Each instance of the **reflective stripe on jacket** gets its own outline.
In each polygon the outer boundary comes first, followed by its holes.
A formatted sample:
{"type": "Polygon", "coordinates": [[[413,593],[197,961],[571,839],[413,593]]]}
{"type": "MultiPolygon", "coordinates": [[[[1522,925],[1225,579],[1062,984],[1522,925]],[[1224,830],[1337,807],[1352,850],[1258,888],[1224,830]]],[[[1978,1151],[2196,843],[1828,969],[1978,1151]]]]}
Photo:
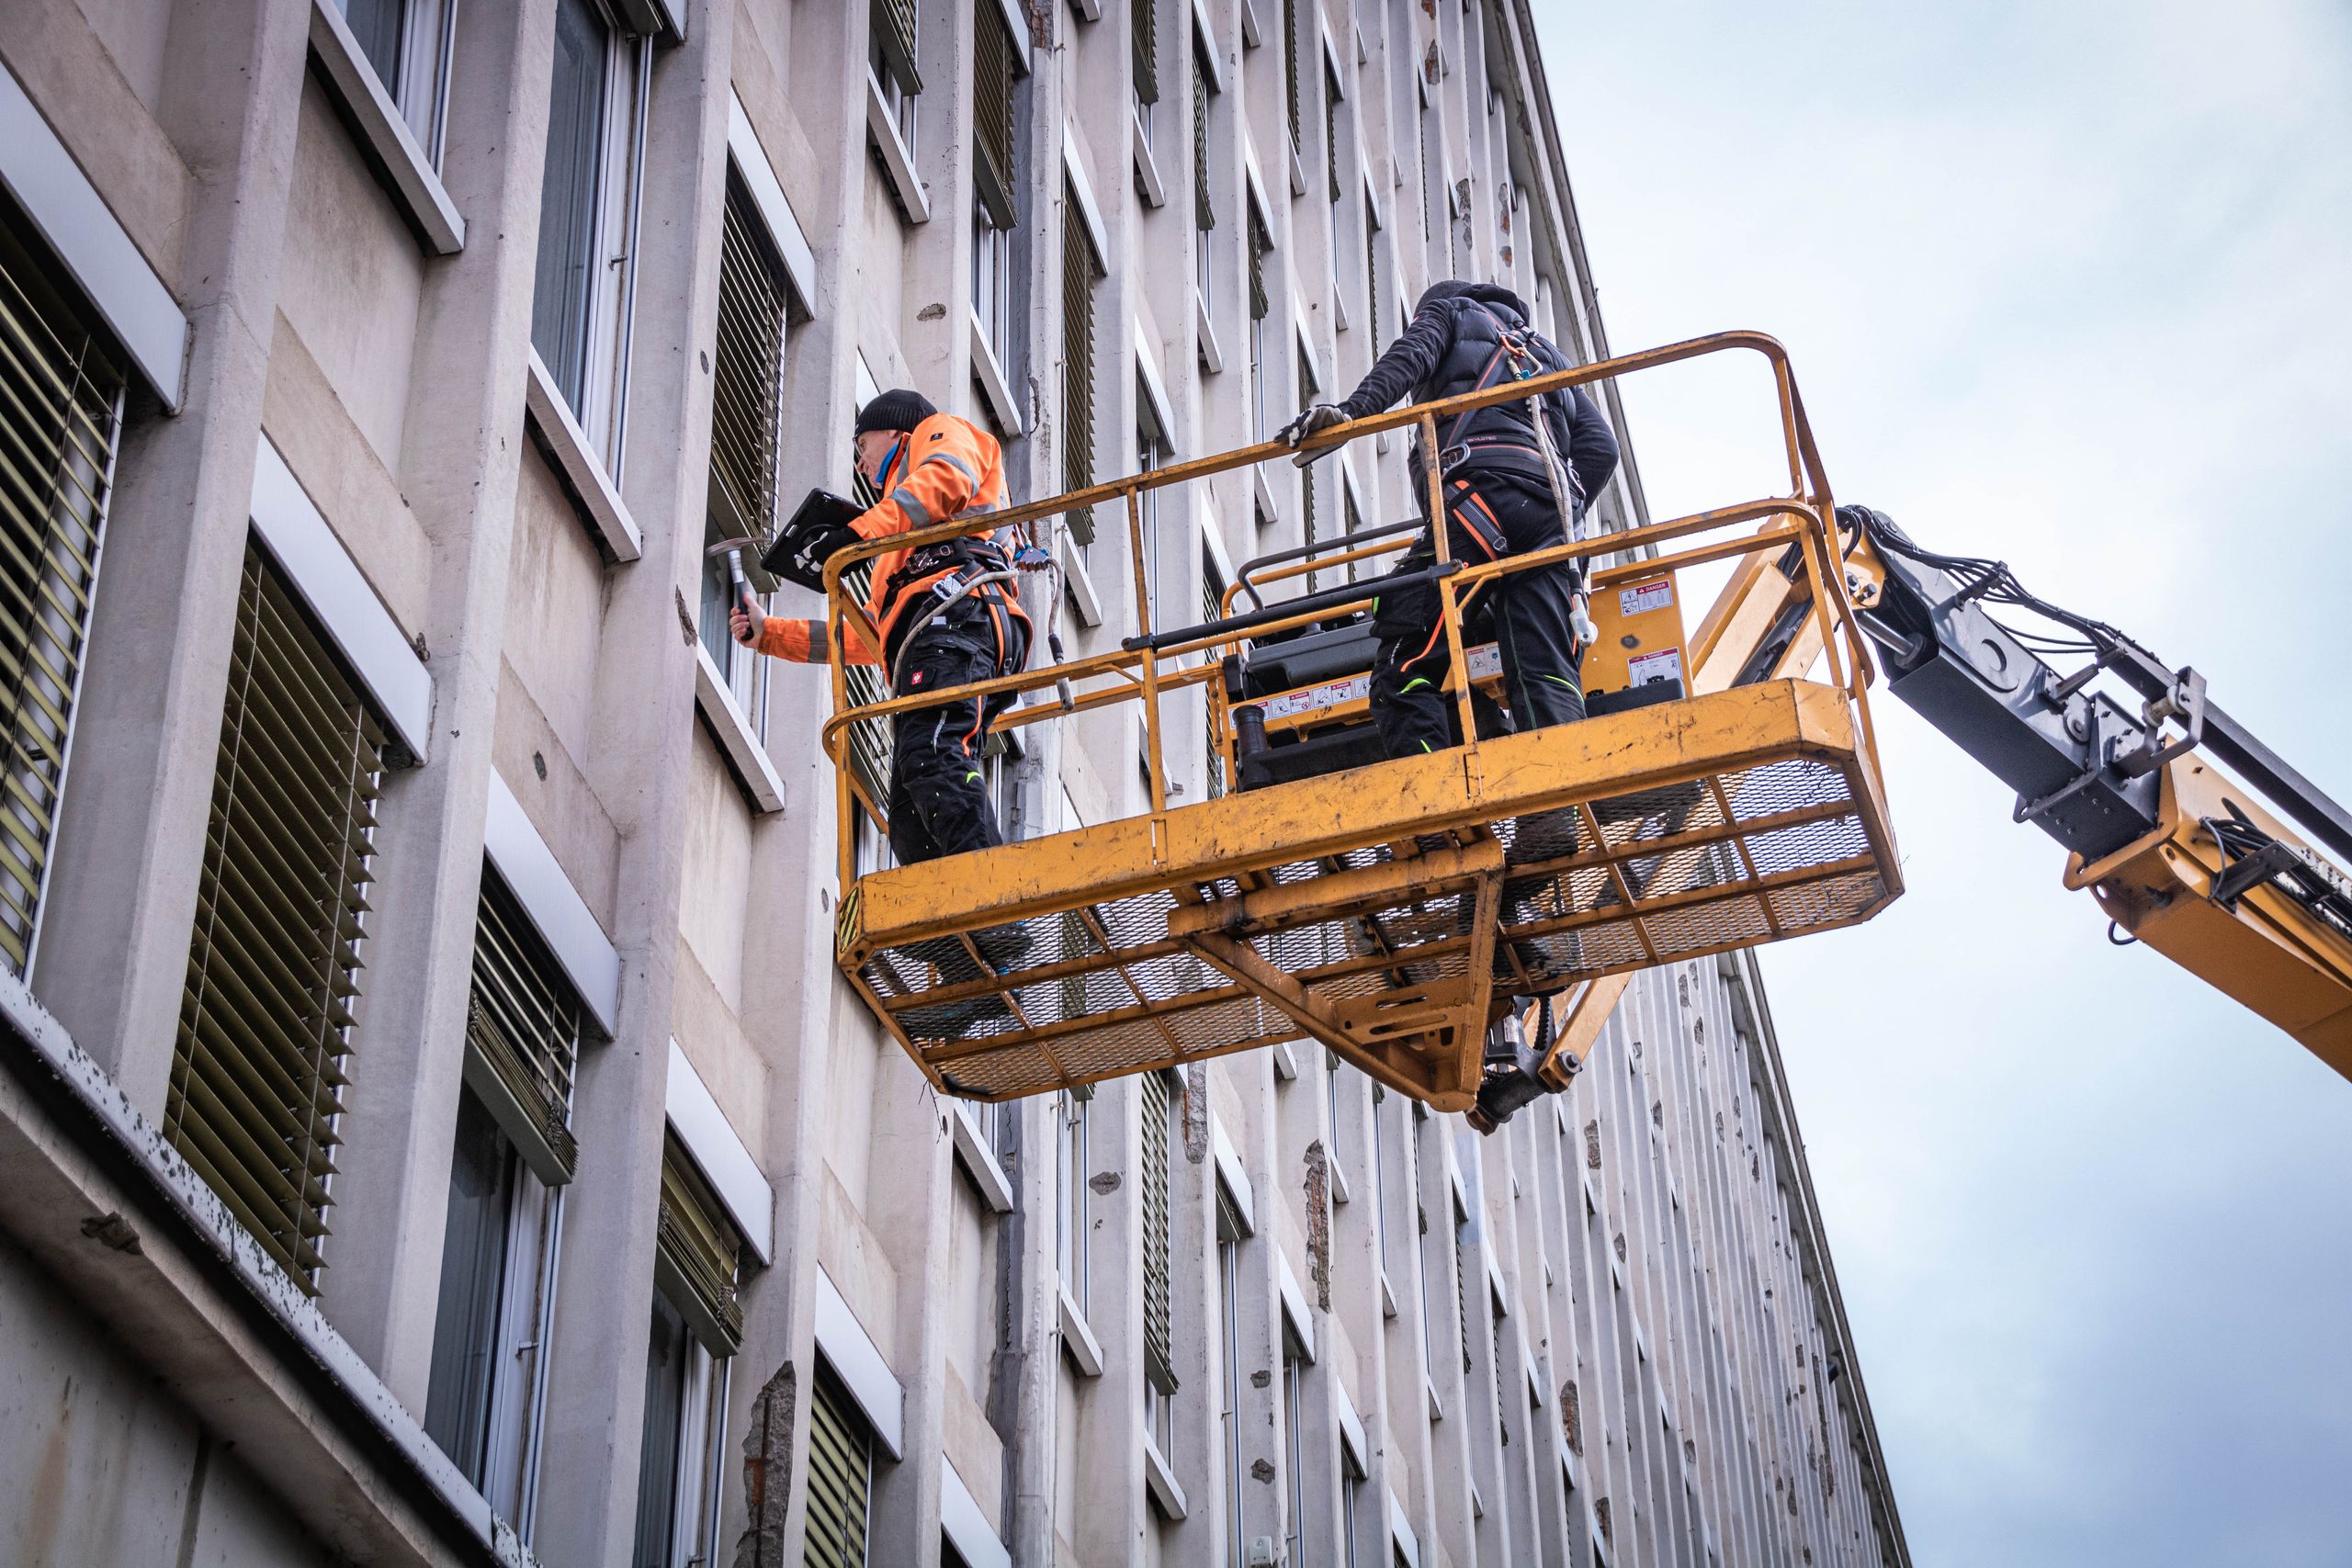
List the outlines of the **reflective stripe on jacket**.
{"type": "MultiPolygon", "coordinates": [[[[1005,485],[1001,448],[994,436],[961,417],[939,412],[926,419],[904,439],[880,479],[881,501],[852,521],[851,529],[868,541],[926,528],[951,519],[995,512],[1004,506],[1005,485]]],[[[934,569],[908,574],[909,551],[894,550],[874,558],[865,608],[888,647],[898,621],[942,580],[963,569],[967,562],[953,561],[934,569]]],[[[829,656],[822,621],[768,618],[754,644],[759,651],[797,662],[827,662],[829,656]]],[[[849,663],[880,663],[884,656],[850,624],[843,625],[844,651],[849,663]]],[[[1002,592],[1008,609],[1025,619],[1013,581],[991,585],[1002,592]]]]}

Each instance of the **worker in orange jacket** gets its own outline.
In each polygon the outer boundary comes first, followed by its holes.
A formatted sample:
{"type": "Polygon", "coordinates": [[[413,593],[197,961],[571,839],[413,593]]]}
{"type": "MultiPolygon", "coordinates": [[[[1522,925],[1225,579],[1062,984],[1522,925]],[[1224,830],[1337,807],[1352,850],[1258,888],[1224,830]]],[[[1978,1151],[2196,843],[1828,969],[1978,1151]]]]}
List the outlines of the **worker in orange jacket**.
{"type": "MultiPolygon", "coordinates": [[[[881,636],[879,649],[853,624],[843,625],[844,655],[850,662],[887,665],[894,694],[953,688],[1016,672],[1026,665],[1032,634],[1004,549],[984,534],[876,557],[865,608],[881,636]]],[[[857,469],[884,498],[849,525],[858,537],[872,540],[1002,508],[1005,488],[1001,449],[993,436],[964,419],[941,412],[917,391],[894,389],[862,408],[854,427],[857,469]]],[[[1003,837],[987,795],[979,750],[989,722],[1013,700],[1003,693],[982,699],[964,695],[894,716],[893,768],[888,808],[890,847],[901,864],[1001,844],[1003,837]]],[[[736,640],[770,656],[798,662],[828,662],[828,640],[823,621],[764,617],[747,600],[730,616],[736,640]]]]}

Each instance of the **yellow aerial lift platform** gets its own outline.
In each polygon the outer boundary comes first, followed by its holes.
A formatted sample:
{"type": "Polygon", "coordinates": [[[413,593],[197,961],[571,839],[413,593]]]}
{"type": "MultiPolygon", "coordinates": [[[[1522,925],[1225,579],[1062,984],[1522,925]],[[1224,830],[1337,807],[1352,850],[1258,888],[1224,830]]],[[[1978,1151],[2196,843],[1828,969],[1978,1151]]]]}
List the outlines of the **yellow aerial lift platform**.
{"type": "MultiPolygon", "coordinates": [[[[1430,569],[1466,742],[1450,751],[1272,779],[1193,804],[1170,805],[1165,738],[1176,703],[1202,704],[1221,775],[1248,785],[1281,750],[1361,712],[1353,691],[1251,693],[1241,672],[1286,636],[1361,623],[1382,578],[1267,604],[1193,626],[1154,630],[1146,496],[1289,454],[1265,443],[985,516],[843,549],[825,566],[836,709],[823,734],[839,782],[842,888],[837,949],[843,974],[936,1085],[955,1094],[995,1100],[1306,1036],[1394,1088],[1442,1110],[1471,1110],[1484,1078],[1489,1030],[1517,998],[1571,990],[1596,1002],[1608,976],[1866,920],[1902,891],[1867,707],[1873,661],[1849,593],[1835,510],[1784,354],[1770,337],[1735,332],[1351,423],[1316,443],[1319,450],[1410,425],[1431,452],[1440,417],[1722,352],[1760,354],[1773,376],[1790,492],[1478,566],[1450,560],[1442,529],[1430,569]],[[1140,706],[1150,808],[1144,814],[924,863],[857,874],[857,818],[884,826],[872,734],[895,713],[937,703],[939,694],[857,703],[842,654],[845,625],[877,641],[842,578],[882,552],[1115,502],[1128,518],[1136,637],[1110,651],[960,688],[1020,694],[1000,731],[1130,702],[1140,706]],[[1657,648],[1629,660],[1616,635],[1593,666],[1628,682],[1649,671],[1667,693],[1600,690],[1586,722],[1482,739],[1463,620],[1485,581],[1566,558],[1586,562],[1596,611],[1612,634],[1671,601],[1675,570],[1709,561],[1747,562],[1736,583],[1770,565],[1805,604],[1781,670],[1740,685],[1707,676],[1728,627],[1713,615],[1690,649],[1657,648]],[[1798,678],[1826,653],[1826,682],[1798,678]]],[[[1340,541],[1341,549],[1265,576],[1250,590],[1396,550],[1340,541]]]]}

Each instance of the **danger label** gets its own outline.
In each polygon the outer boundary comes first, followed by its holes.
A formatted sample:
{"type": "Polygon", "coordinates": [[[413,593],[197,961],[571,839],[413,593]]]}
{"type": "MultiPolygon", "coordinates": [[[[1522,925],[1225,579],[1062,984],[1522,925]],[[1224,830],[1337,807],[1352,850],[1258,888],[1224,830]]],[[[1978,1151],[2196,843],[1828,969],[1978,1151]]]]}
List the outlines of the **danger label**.
{"type": "Polygon", "coordinates": [[[1674,604],[1673,586],[1670,578],[1623,588],[1619,592],[1621,618],[1628,618],[1644,614],[1671,607],[1674,604]]]}
{"type": "Polygon", "coordinates": [[[1632,657],[1628,661],[1629,682],[1635,687],[1680,679],[1682,672],[1680,650],[1678,647],[1632,657]]]}

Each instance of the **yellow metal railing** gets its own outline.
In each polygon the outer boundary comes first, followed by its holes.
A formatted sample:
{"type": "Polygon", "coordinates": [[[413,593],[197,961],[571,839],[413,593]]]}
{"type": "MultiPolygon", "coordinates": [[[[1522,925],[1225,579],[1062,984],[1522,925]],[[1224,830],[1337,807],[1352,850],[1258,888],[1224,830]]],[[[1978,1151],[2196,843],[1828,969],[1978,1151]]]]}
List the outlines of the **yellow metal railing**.
{"type": "MultiPolygon", "coordinates": [[[[1204,685],[1211,709],[1211,730],[1235,776],[1218,662],[1179,660],[1368,607],[1383,581],[1364,579],[1362,595],[1255,624],[1243,632],[1218,630],[1155,647],[1140,497],[1147,491],[1175,487],[1294,455],[1279,442],[1266,442],[1172,465],[979,516],[864,542],[834,553],[825,568],[833,709],[820,738],[837,778],[842,890],[855,883],[855,822],[860,812],[887,833],[887,812],[845,761],[851,727],[938,705],[944,695],[1022,697],[1069,683],[1067,698],[1012,706],[991,727],[1001,731],[1129,701],[1142,705],[1151,817],[1169,812],[1163,706],[1169,694],[1204,685]],[[880,648],[879,629],[842,585],[843,574],[885,553],[1005,530],[1108,501],[1124,502],[1128,522],[1135,634],[1121,648],[966,685],[860,705],[851,702],[844,655],[847,630],[854,626],[868,647],[880,648]]],[[[1454,567],[1445,528],[1431,529],[1438,575],[1433,579],[1466,749],[1478,749],[1462,626],[1462,605],[1486,581],[1543,567],[1693,540],[1691,544],[1587,573],[1591,590],[1691,566],[1797,547],[1830,681],[1854,711],[1860,757],[1872,791],[1883,796],[1866,691],[1876,672],[1845,581],[1830,491],[1784,349],[1767,333],[1735,330],[1350,422],[1307,444],[1317,456],[1385,431],[1418,425],[1425,452],[1436,453],[1438,419],[1718,354],[1752,352],[1765,358],[1772,375],[1790,491],[1477,565],[1454,567]],[[1763,526],[1727,537],[1696,538],[1750,523],[1763,526]]],[[[1307,558],[1255,578],[1260,586],[1399,551],[1412,541],[1400,539],[1307,558]]],[[[1441,473],[1432,462],[1427,470],[1426,516],[1443,516],[1441,473]]],[[[1696,669],[1703,649],[1686,649],[1685,674],[1696,669]]]]}

